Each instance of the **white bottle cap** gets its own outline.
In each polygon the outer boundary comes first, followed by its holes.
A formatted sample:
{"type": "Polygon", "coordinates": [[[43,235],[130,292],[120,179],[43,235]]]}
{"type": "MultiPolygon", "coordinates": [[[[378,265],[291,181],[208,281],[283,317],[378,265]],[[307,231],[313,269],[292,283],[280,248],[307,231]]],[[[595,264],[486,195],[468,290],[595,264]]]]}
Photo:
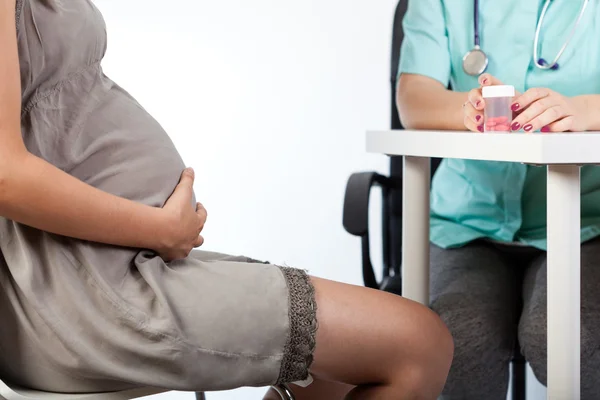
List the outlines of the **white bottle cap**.
{"type": "Polygon", "coordinates": [[[484,98],[507,97],[515,97],[515,90],[514,86],[506,85],[496,85],[494,86],[486,86],[482,88],[482,94],[484,98]]]}

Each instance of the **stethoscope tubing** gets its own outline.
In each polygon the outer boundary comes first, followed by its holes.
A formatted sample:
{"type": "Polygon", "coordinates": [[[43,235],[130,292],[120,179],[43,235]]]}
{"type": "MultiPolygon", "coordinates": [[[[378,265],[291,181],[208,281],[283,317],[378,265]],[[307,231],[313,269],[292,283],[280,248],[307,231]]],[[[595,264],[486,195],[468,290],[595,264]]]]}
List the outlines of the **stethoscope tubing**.
{"type": "MultiPolygon", "coordinates": [[[[541,31],[548,9],[553,0],[546,0],[537,22],[533,48],[533,59],[536,67],[543,70],[553,70],[558,69],[558,62],[573,38],[577,29],[580,24],[590,0],[583,0],[583,4],[574,26],[565,42],[554,59],[551,63],[546,63],[543,59],[539,57],[539,46],[541,31]]],[[[463,59],[463,69],[471,75],[466,67],[465,63],[471,53],[475,51],[479,51],[485,54],[481,49],[480,34],[480,25],[479,0],[474,0],[474,49],[467,53],[463,59]]],[[[488,61],[486,54],[483,70],[487,68],[488,61]]]]}

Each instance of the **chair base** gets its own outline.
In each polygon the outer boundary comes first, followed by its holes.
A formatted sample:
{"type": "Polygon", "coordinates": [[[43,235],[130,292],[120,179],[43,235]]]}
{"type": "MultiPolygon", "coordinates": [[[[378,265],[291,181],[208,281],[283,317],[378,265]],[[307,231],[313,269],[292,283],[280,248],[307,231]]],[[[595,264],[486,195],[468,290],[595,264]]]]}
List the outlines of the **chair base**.
{"type": "MultiPolygon", "coordinates": [[[[280,396],[281,400],[295,400],[295,396],[287,385],[276,385],[271,388],[280,396]]],[[[206,400],[206,397],[204,393],[196,393],[196,400],[206,400]]]]}
{"type": "MultiPolygon", "coordinates": [[[[66,394],[42,392],[10,386],[0,380],[0,400],[85,400],[89,399],[104,400],[128,400],[167,392],[167,390],[150,388],[142,388],[120,392],[107,393],[85,394],[66,394]]],[[[290,389],[287,385],[277,385],[272,387],[279,396],[281,400],[296,400],[290,389]]],[[[198,391],[195,395],[196,400],[206,400],[206,395],[198,391]]]]}

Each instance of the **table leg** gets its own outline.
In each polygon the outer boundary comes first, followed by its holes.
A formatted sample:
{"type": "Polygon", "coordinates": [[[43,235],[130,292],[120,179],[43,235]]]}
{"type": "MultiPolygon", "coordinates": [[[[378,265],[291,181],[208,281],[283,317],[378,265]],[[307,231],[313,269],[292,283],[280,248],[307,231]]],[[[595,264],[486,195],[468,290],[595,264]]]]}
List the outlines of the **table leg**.
{"type": "Polygon", "coordinates": [[[563,165],[548,166],[547,189],[547,227],[548,249],[547,260],[548,271],[547,305],[548,321],[547,344],[548,400],[580,400],[580,251],[580,170],[579,166],[563,165]]]}
{"type": "Polygon", "coordinates": [[[403,200],[402,223],[402,264],[403,284],[402,291],[403,297],[425,304],[429,305],[429,229],[430,223],[429,219],[430,203],[430,159],[421,157],[404,157],[403,174],[403,200]]]}

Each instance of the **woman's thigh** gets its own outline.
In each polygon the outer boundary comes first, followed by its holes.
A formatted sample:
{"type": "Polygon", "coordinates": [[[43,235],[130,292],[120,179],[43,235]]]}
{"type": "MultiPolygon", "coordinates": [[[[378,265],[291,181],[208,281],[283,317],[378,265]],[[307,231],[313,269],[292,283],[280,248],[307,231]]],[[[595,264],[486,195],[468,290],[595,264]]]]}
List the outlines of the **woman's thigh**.
{"type": "Polygon", "coordinates": [[[519,268],[512,256],[490,243],[479,241],[457,249],[442,249],[432,244],[430,255],[431,265],[431,306],[441,317],[452,333],[455,345],[455,353],[453,363],[444,393],[450,398],[485,398],[490,399],[505,398],[509,377],[508,363],[513,354],[519,315],[520,296],[518,283],[520,279],[519,268]]]}
{"type": "MultiPolygon", "coordinates": [[[[313,285],[305,271],[254,262],[247,258],[194,250],[188,258],[166,264],[152,253],[142,251],[131,264],[129,274],[121,277],[121,285],[108,292],[86,273],[87,264],[75,270],[80,274],[60,281],[56,271],[74,270],[70,265],[44,269],[51,282],[59,282],[61,296],[47,290],[43,293],[46,304],[45,308],[35,307],[24,297],[6,285],[0,292],[0,314],[11,330],[0,330],[0,355],[0,377],[24,386],[52,392],[96,392],[120,390],[141,386],[154,386],[186,391],[223,390],[243,386],[264,386],[277,382],[291,382],[305,379],[312,359],[317,325],[313,285]]],[[[0,281],[8,280],[0,262],[0,281]]],[[[112,265],[107,263],[104,268],[111,271],[112,265]]]]}
{"type": "Polygon", "coordinates": [[[406,395],[418,393],[418,398],[435,398],[441,391],[445,382],[452,357],[453,345],[448,331],[437,315],[425,306],[390,293],[320,279],[312,278],[316,291],[319,327],[317,331],[314,361],[310,371],[318,378],[354,385],[374,385],[360,389],[354,396],[364,396],[368,393],[373,398],[399,398],[399,390],[406,395]],[[375,386],[389,384],[388,388],[375,386]]]}
{"type": "MultiPolygon", "coordinates": [[[[590,399],[600,391],[600,381],[596,379],[600,364],[600,292],[597,288],[600,284],[600,238],[586,243],[581,246],[581,388],[582,399],[590,399]]],[[[545,253],[534,261],[527,270],[523,287],[524,305],[523,312],[519,328],[519,337],[524,355],[532,367],[537,378],[543,383],[547,384],[547,258],[545,253]]]]}

